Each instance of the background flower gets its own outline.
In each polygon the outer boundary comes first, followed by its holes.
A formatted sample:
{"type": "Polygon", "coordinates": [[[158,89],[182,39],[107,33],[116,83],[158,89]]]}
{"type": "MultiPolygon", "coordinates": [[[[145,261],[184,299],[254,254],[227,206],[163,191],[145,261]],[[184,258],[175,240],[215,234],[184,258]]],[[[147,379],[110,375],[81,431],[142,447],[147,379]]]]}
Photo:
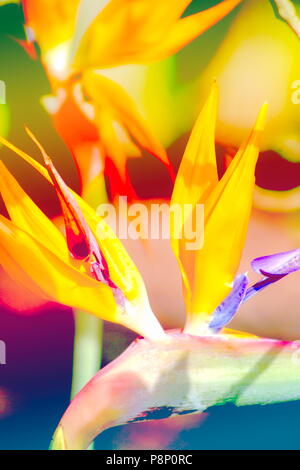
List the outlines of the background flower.
{"type": "MultiPolygon", "coordinates": [[[[17,392],[13,407],[15,415],[1,421],[1,447],[12,448],[17,445],[21,448],[46,448],[50,438],[50,426],[53,430],[69,400],[71,360],[73,330],[71,313],[68,309],[49,303],[37,311],[34,318],[27,309],[27,318],[5,307],[6,299],[3,295],[0,320],[2,336],[9,346],[9,367],[1,368],[1,376],[7,392],[17,392]],[[28,432],[28,422],[32,422],[31,433],[28,432]]],[[[153,131],[164,145],[168,146],[172,162],[177,167],[198,109],[198,78],[224,37],[237,12],[234,12],[174,57],[150,66],[145,70],[143,66],[116,69],[113,78],[121,83],[140,106],[140,111],[152,126],[153,131]],[[152,100],[152,90],[156,92],[157,100],[152,100]]],[[[40,104],[39,97],[52,93],[39,61],[32,61],[12,38],[25,39],[21,11],[16,5],[1,7],[0,22],[1,79],[5,80],[11,119],[9,139],[39,160],[39,152],[23,132],[24,123],[34,130],[54,158],[56,167],[74,190],[81,191],[80,181],[71,154],[52,126],[52,122],[40,104]]],[[[266,448],[298,448],[297,419],[299,412],[297,402],[267,407],[236,408],[230,405],[215,408],[209,412],[209,418],[196,430],[184,431],[172,445],[177,448],[266,448]]],[[[299,302],[298,275],[290,276],[244,305],[233,321],[232,326],[261,335],[293,340],[298,338],[300,329],[298,306],[299,302]],[[285,298],[290,297],[291,301],[287,306],[285,298]]],[[[151,241],[148,252],[129,240],[126,245],[147,283],[153,307],[167,327],[177,327],[183,324],[184,306],[180,292],[181,282],[168,241],[151,241]],[[165,284],[166,274],[161,265],[161,259],[168,268],[169,282],[165,284]]],[[[299,245],[299,213],[269,213],[254,209],[240,272],[247,270],[252,259],[262,254],[287,250],[299,245]]],[[[139,197],[170,197],[171,184],[157,161],[149,157],[129,161],[129,171],[139,197]]],[[[8,167],[29,194],[46,212],[49,217],[57,216],[60,209],[52,191],[38,175],[9,152],[2,148],[1,152],[8,167]]],[[[297,165],[287,173],[279,161],[264,155],[258,159],[257,177],[272,187],[285,172],[287,182],[295,178],[297,165]]],[[[104,364],[120,353],[134,337],[120,329],[106,324],[104,364]]],[[[109,448],[117,443],[119,429],[105,432],[97,441],[98,448],[109,448]]],[[[192,2],[189,11],[194,12],[211,6],[218,1],[192,2]]],[[[254,283],[258,276],[250,271],[250,278],[254,283]]],[[[70,105],[69,114],[74,111],[70,105]]]]}

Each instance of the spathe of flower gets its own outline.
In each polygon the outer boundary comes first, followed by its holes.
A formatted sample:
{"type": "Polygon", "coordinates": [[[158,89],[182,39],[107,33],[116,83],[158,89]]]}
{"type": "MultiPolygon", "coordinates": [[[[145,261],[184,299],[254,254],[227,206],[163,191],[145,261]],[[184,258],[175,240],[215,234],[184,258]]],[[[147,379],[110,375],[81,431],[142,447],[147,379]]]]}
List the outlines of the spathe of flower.
{"type": "Polygon", "coordinates": [[[89,312],[105,320],[119,323],[132,329],[145,337],[159,337],[164,335],[163,331],[150,308],[144,283],[137,269],[121,243],[109,227],[81,198],[68,188],[59,175],[45,151],[40,147],[45,159],[48,171],[29,156],[15,147],[4,139],[0,138],[1,143],[8,146],[34,167],[50,182],[54,185],[60,199],[66,226],[67,242],[57,228],[35,204],[24,191],[3,164],[0,161],[0,183],[1,193],[11,220],[1,216],[0,221],[1,264],[10,276],[40,297],[89,312]]]}
{"type": "Polygon", "coordinates": [[[183,334],[179,332],[168,332],[166,339],[155,343],[142,339],[137,340],[124,353],[98,373],[73,400],[64,415],[55,433],[51,447],[54,450],[70,450],[87,449],[91,441],[101,432],[108,428],[130,422],[155,419],[160,415],[165,418],[176,414],[199,413],[212,406],[230,402],[238,406],[258,404],[267,404],[300,399],[300,369],[296,359],[300,353],[299,344],[260,338],[225,335],[204,336],[200,337],[183,334]]]}
{"type": "MultiPolygon", "coordinates": [[[[217,176],[214,149],[214,119],[216,115],[216,90],[214,86],[212,91],[194,128],[176,180],[172,202],[192,204],[192,208],[200,201],[206,203],[205,238],[204,247],[192,253],[186,253],[185,239],[178,237],[193,209],[182,219],[180,225],[171,224],[172,246],[182,272],[188,317],[186,329],[193,334],[177,331],[169,332],[158,340],[138,339],[118,358],[99,372],[75,397],[63,416],[55,433],[51,446],[53,450],[85,449],[99,432],[113,426],[145,419],[156,419],[159,414],[163,417],[184,413],[198,413],[213,405],[231,402],[237,405],[263,404],[300,399],[299,344],[262,338],[224,328],[246,297],[248,280],[246,274],[236,276],[248,222],[254,183],[254,171],[258,152],[259,138],[262,131],[266,110],[265,104],[252,131],[220,181],[217,176]],[[203,270],[200,274],[200,262],[203,270]]],[[[253,267],[270,276],[281,276],[300,269],[299,253],[296,251],[255,260],[253,267]]]]}

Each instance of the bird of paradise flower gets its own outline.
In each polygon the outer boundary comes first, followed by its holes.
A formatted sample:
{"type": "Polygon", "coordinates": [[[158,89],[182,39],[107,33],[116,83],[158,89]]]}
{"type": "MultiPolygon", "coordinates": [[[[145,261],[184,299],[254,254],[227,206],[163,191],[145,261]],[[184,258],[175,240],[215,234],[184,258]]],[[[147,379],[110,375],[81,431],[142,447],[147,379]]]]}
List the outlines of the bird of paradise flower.
{"type": "Polygon", "coordinates": [[[231,12],[243,0],[225,0],[213,7],[181,19],[181,17],[192,0],[180,0],[175,3],[169,0],[130,0],[69,0],[62,2],[58,0],[22,0],[25,17],[25,23],[29,44],[37,43],[40,49],[42,62],[47,72],[54,96],[45,98],[44,102],[48,110],[53,116],[57,129],[73,153],[82,182],[82,196],[91,202],[94,197],[98,205],[104,165],[109,178],[111,195],[126,194],[133,199],[136,195],[130,181],[126,164],[128,157],[137,157],[141,155],[141,148],[145,149],[158,158],[165,164],[172,178],[174,173],[164,149],[151,130],[149,125],[139,112],[135,103],[121,86],[103,74],[103,70],[125,64],[146,64],[171,56],[231,12]]]}
{"type": "Polygon", "coordinates": [[[205,203],[205,244],[199,251],[185,251],[185,239],[177,237],[186,220],[179,227],[171,224],[172,247],[180,267],[188,320],[183,331],[164,331],[151,311],[142,278],[120,242],[109,228],[81,198],[68,188],[57,172],[48,156],[41,147],[47,169],[4,139],[0,140],[39,171],[55,188],[61,203],[66,229],[66,239],[21,188],[1,162],[1,192],[11,219],[0,217],[1,262],[9,274],[29,288],[51,299],[73,307],[78,307],[103,318],[126,326],[143,336],[135,341],[124,353],[98,373],[73,400],[60,422],[52,443],[51,449],[85,449],[98,433],[109,427],[137,420],[155,419],[161,410],[161,418],[177,414],[201,412],[210,406],[231,401],[238,405],[279,402],[300,399],[300,366],[293,358],[296,351],[299,355],[300,347],[293,343],[257,337],[241,332],[231,330],[225,327],[242,303],[261,290],[290,273],[300,269],[300,249],[255,259],[251,266],[264,277],[247,290],[247,274],[240,274],[236,276],[249,220],[254,183],[254,172],[259,150],[259,140],[263,130],[267,106],[263,105],[254,128],[221,179],[218,179],[214,145],[215,122],[217,111],[217,91],[215,85],[195,125],[180,167],[173,192],[172,203],[189,204],[205,203]]]}

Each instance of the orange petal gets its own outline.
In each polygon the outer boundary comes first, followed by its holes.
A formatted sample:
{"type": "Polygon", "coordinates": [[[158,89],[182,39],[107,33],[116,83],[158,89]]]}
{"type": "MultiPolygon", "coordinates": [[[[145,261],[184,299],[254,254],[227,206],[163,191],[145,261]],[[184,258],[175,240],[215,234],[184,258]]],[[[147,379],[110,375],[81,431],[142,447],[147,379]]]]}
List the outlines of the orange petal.
{"type": "Polygon", "coordinates": [[[60,201],[62,209],[65,225],[68,248],[70,252],[75,259],[83,260],[89,263],[91,272],[96,279],[113,287],[117,287],[110,281],[108,269],[106,262],[102,255],[97,242],[92,232],[87,224],[81,211],[72,193],[59,174],[53,164],[50,158],[31,132],[27,129],[28,134],[32,138],[39,148],[43,156],[50,176],[60,201]]]}
{"type": "MultiPolygon", "coordinates": [[[[95,72],[86,72],[83,76],[82,82],[85,91],[92,101],[99,109],[99,113],[104,112],[103,108],[109,108],[112,116],[112,119],[114,115],[116,121],[122,124],[139,144],[158,158],[169,167],[170,163],[165,150],[152,133],[143,117],[139,113],[133,101],[122,87],[111,80],[95,72]]],[[[101,126],[99,126],[99,131],[101,135],[101,126]]],[[[104,124],[102,119],[102,125],[104,124]]]]}
{"type": "Polygon", "coordinates": [[[77,10],[80,0],[23,0],[23,4],[25,19],[28,26],[33,29],[37,41],[43,52],[46,52],[52,48],[62,43],[71,39],[74,32],[77,10]]]}
{"type": "Polygon", "coordinates": [[[180,20],[181,15],[189,4],[191,0],[169,1],[152,1],[151,6],[147,0],[135,0],[130,2],[122,0],[113,0],[105,6],[86,30],[84,35],[75,41],[75,67],[79,70],[90,68],[105,68],[128,63],[145,63],[167,57],[182,48],[200,34],[208,29],[229,13],[236,6],[243,0],[225,0],[219,4],[209,9],[180,20]]]}
{"type": "Polygon", "coordinates": [[[153,0],[150,5],[149,0],[110,0],[99,0],[98,4],[93,3],[91,13],[90,0],[83,0],[79,11],[80,15],[76,32],[73,39],[72,54],[75,58],[75,66],[80,70],[88,68],[104,68],[125,63],[132,63],[138,60],[156,45],[162,41],[172,25],[181,15],[192,0],[179,0],[174,3],[172,0],[153,0]]]}
{"type": "Polygon", "coordinates": [[[217,23],[231,12],[237,5],[244,0],[223,0],[222,2],[208,9],[186,17],[176,22],[168,34],[164,38],[157,47],[152,49],[147,56],[149,60],[160,60],[169,56],[177,52],[193,40],[217,23]]]}

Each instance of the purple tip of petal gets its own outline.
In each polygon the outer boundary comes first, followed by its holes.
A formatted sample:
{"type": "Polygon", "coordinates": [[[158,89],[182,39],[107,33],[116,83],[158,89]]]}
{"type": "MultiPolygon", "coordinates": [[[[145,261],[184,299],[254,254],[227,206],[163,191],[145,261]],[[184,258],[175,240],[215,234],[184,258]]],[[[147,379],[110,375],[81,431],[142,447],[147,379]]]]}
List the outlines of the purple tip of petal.
{"type": "Polygon", "coordinates": [[[300,269],[300,248],[293,250],[272,255],[262,257],[254,259],[251,264],[254,271],[264,275],[268,277],[274,275],[285,275],[296,271],[300,269]]]}
{"type": "Polygon", "coordinates": [[[246,289],[248,284],[248,279],[246,274],[242,274],[237,276],[234,282],[234,284],[231,292],[225,299],[216,309],[213,314],[212,319],[209,325],[209,328],[216,332],[222,329],[232,319],[239,307],[243,300],[246,293],[246,289]]]}

